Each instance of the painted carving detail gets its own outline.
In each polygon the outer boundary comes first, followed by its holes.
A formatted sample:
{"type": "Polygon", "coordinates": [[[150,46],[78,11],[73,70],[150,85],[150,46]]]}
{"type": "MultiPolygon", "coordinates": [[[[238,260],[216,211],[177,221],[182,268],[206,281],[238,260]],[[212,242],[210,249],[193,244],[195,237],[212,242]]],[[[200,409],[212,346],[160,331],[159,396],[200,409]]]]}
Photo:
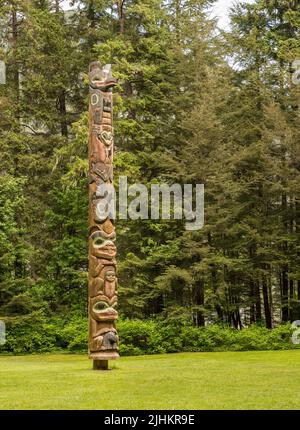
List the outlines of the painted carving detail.
{"type": "Polygon", "coordinates": [[[116,80],[112,77],[110,65],[106,65],[102,68],[99,62],[93,62],[90,66],[89,76],[90,84],[89,129],[89,267],[89,356],[95,360],[107,360],[118,357],[118,337],[115,325],[118,314],[116,309],[117,303],[116,247],[115,242],[116,237],[114,222],[107,217],[104,218],[100,209],[103,197],[99,191],[99,187],[104,184],[113,186],[113,153],[114,137],[112,123],[113,104],[112,99],[112,89],[116,84],[116,80]]]}

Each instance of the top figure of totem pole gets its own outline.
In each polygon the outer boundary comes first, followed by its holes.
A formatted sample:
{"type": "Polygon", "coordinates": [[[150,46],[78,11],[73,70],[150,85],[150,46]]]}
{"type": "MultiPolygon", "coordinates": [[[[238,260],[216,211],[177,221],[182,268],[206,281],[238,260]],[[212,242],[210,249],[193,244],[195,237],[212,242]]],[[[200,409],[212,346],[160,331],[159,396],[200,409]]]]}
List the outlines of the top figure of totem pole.
{"type": "Polygon", "coordinates": [[[102,185],[113,187],[113,150],[114,144],[112,120],[113,111],[112,88],[118,83],[111,75],[111,66],[107,65],[102,68],[99,62],[94,62],[90,64],[89,76],[90,92],[89,115],[89,357],[93,359],[94,369],[108,369],[108,360],[118,358],[118,338],[115,324],[118,314],[116,310],[117,300],[116,252],[114,220],[102,211],[104,195],[101,191],[102,185]]]}

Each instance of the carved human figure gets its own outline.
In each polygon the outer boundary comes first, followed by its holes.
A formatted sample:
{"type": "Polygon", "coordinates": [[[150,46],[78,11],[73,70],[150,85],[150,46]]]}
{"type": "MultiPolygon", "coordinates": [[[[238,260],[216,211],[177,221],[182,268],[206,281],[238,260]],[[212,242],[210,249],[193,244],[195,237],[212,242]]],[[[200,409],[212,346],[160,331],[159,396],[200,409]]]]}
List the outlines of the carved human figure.
{"type": "Polygon", "coordinates": [[[105,272],[104,285],[104,293],[107,297],[111,298],[115,296],[116,294],[116,290],[117,282],[116,273],[114,267],[110,266],[108,266],[105,272]]]}

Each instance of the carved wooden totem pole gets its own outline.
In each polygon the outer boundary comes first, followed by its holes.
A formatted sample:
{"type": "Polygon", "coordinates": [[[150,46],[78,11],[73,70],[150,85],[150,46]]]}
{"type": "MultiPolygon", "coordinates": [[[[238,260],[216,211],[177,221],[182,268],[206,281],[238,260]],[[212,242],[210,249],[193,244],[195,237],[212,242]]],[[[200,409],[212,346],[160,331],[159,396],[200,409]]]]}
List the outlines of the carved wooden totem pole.
{"type": "Polygon", "coordinates": [[[112,121],[113,106],[112,89],[116,84],[116,79],[112,78],[110,64],[101,68],[100,62],[92,62],[90,66],[89,74],[90,90],[89,117],[89,355],[93,362],[93,369],[108,369],[108,360],[118,358],[118,337],[115,325],[118,314],[115,308],[117,304],[116,251],[114,221],[103,212],[103,186],[112,187],[113,183],[113,149],[114,143],[112,121]]]}

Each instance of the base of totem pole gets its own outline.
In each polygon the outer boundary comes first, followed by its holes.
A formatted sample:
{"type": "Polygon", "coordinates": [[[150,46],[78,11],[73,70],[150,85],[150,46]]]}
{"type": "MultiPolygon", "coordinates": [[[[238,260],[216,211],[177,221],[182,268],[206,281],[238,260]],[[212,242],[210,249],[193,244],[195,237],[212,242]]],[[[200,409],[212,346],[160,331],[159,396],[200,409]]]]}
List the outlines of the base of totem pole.
{"type": "Polygon", "coordinates": [[[109,370],[108,365],[108,360],[93,360],[93,370],[109,370]]]}
{"type": "Polygon", "coordinates": [[[109,360],[113,360],[119,358],[119,355],[120,354],[112,352],[114,353],[104,354],[92,354],[91,353],[90,358],[93,359],[93,370],[111,370],[108,368],[108,364],[109,360]]]}

